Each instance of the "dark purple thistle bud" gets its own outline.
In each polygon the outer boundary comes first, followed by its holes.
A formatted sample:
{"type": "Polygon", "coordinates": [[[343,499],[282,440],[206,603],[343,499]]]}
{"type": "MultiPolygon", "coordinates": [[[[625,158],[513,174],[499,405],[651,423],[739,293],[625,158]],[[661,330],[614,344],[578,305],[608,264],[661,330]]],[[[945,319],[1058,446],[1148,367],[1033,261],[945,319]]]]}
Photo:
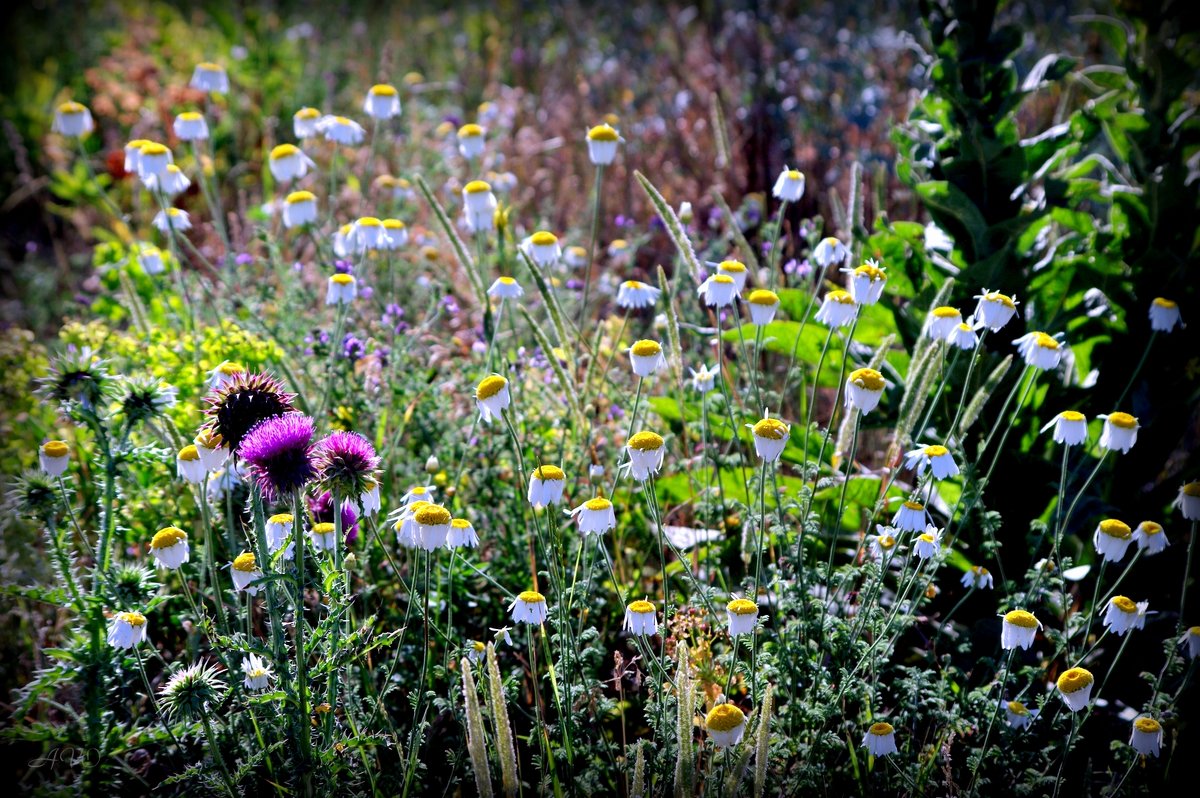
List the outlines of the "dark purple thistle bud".
{"type": "Polygon", "coordinates": [[[338,431],[331,434],[317,444],[315,450],[315,460],[318,471],[317,479],[321,487],[329,491],[343,501],[356,500],[374,485],[380,461],[372,445],[361,435],[354,432],[338,431]]]}
{"type": "Polygon", "coordinates": [[[304,487],[317,475],[313,460],[314,422],[307,416],[295,412],[262,421],[245,435],[237,451],[240,458],[249,465],[253,478],[267,501],[274,501],[304,487]]]}

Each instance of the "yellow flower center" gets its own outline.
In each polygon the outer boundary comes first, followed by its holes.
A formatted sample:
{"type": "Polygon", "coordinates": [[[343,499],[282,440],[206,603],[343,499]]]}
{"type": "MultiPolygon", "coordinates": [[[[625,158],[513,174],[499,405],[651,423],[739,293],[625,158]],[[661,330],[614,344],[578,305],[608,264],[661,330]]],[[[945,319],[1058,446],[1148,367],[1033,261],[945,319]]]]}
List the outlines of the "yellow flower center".
{"type": "Polygon", "coordinates": [[[939,445],[930,445],[923,448],[923,453],[930,458],[942,457],[948,454],[948,450],[946,447],[939,445]]]}
{"type": "Polygon", "coordinates": [[[918,540],[923,542],[930,543],[936,543],[936,538],[933,534],[929,533],[922,533],[918,538],[918,540]]]}
{"type": "Polygon", "coordinates": [[[470,522],[465,519],[459,518],[453,518],[450,523],[452,528],[459,529],[467,529],[471,527],[470,522]]]}
{"type": "Polygon", "coordinates": [[[203,71],[214,72],[224,72],[223,67],[218,64],[211,62],[202,62],[196,66],[197,68],[203,71]]]}
{"type": "Polygon", "coordinates": [[[538,246],[552,246],[556,244],[558,240],[555,235],[547,231],[539,231],[534,233],[531,239],[531,244],[538,246]]]}
{"type": "Polygon", "coordinates": [[[476,397],[480,400],[485,400],[498,394],[507,384],[506,378],[498,375],[491,375],[481,380],[476,389],[476,397]]]}
{"type": "Polygon", "coordinates": [[[1008,711],[1014,714],[1024,716],[1029,714],[1029,711],[1024,704],[1018,701],[1009,701],[1007,704],[1008,711]]]}
{"type": "Polygon", "coordinates": [[[528,590],[520,593],[518,597],[519,601],[529,604],[544,603],[546,598],[540,593],[535,591],[528,590]]]}
{"type": "Polygon", "coordinates": [[[1072,410],[1068,410],[1060,413],[1059,416],[1062,420],[1070,422],[1082,422],[1086,420],[1086,417],[1080,412],[1072,410]]]}
{"type": "Polygon", "coordinates": [[[803,173],[798,170],[791,169],[786,171],[786,176],[788,180],[796,181],[804,179],[803,173]]]}
{"type": "Polygon", "coordinates": [[[1134,429],[1138,427],[1138,422],[1137,418],[1127,413],[1121,412],[1116,412],[1109,415],[1107,421],[1113,426],[1125,429],[1134,429]]]}
{"type": "Polygon", "coordinates": [[[1139,528],[1144,534],[1151,535],[1160,534],[1162,531],[1162,526],[1156,522],[1148,521],[1144,521],[1139,524],[1139,528]]]}
{"type": "Polygon", "coordinates": [[[735,283],[735,280],[729,275],[725,273],[719,273],[709,278],[713,283],[727,285],[731,285],[735,283]]]}
{"type": "Polygon", "coordinates": [[[1153,300],[1153,305],[1166,309],[1173,309],[1177,308],[1177,302],[1162,297],[1158,297],[1153,300]]]}
{"type": "Polygon", "coordinates": [[[854,276],[863,276],[868,277],[871,282],[880,281],[886,281],[887,276],[884,270],[872,264],[864,264],[854,270],[854,276]]]}
{"type": "Polygon", "coordinates": [[[1145,733],[1155,734],[1161,731],[1161,724],[1155,719],[1147,717],[1141,717],[1134,721],[1134,726],[1137,731],[1145,733]]]}
{"type": "Polygon", "coordinates": [[[1192,636],[1200,636],[1200,626],[1194,626],[1189,628],[1188,634],[1192,636]]]}
{"type": "Polygon", "coordinates": [[[294,114],[294,118],[304,120],[310,120],[319,118],[321,114],[320,110],[310,107],[303,107],[294,114]]]}
{"type": "Polygon", "coordinates": [[[330,281],[335,284],[342,286],[346,286],[354,284],[355,278],[351,275],[343,273],[338,273],[330,276],[330,281]]]}
{"type": "Polygon", "coordinates": [[[976,574],[980,576],[986,576],[990,573],[986,567],[980,566],[972,566],[971,571],[976,574]]]}
{"type": "Polygon", "coordinates": [[[1035,344],[1039,347],[1052,350],[1057,350],[1060,346],[1059,342],[1051,336],[1043,332],[1036,332],[1033,339],[1035,344]]]}
{"type": "Polygon", "coordinates": [[[1094,678],[1091,672],[1083,668],[1073,667],[1063,672],[1059,677],[1057,681],[1057,685],[1059,690],[1064,693],[1073,693],[1083,689],[1093,684],[1094,678]]]}
{"type": "Polygon", "coordinates": [[[387,84],[375,84],[370,90],[370,94],[378,96],[396,96],[397,92],[396,88],[387,84]]]}
{"type": "Polygon", "coordinates": [[[356,223],[358,227],[382,227],[382,222],[377,217],[360,217],[356,223]]]}
{"type": "Polygon", "coordinates": [[[480,125],[473,123],[468,123],[461,126],[456,134],[461,139],[479,137],[484,135],[484,130],[480,125]]]}
{"type": "Polygon", "coordinates": [[[154,536],[150,544],[150,549],[163,549],[171,547],[180,542],[187,540],[187,534],[182,530],[174,526],[170,526],[159,530],[154,536]]]}
{"type": "Polygon", "coordinates": [[[639,600],[631,603],[628,607],[629,611],[636,614],[650,614],[655,612],[654,606],[646,600],[639,600]]]}
{"type": "Polygon", "coordinates": [[[426,526],[431,526],[447,524],[452,520],[450,512],[446,509],[438,505],[427,504],[414,513],[414,518],[419,525],[426,526]]]}
{"type": "Polygon", "coordinates": [[[347,127],[353,124],[351,120],[346,117],[342,116],[335,116],[333,119],[334,123],[340,126],[347,127]]]}
{"type": "Polygon", "coordinates": [[[640,451],[655,451],[661,448],[664,442],[663,438],[659,435],[651,431],[644,431],[634,434],[628,441],[628,448],[640,451]]]}
{"type": "Polygon", "coordinates": [[[464,186],[464,191],[468,194],[483,194],[491,191],[491,187],[489,183],[481,180],[473,180],[464,186]]]}
{"type": "Polygon", "coordinates": [[[877,542],[881,548],[887,550],[893,548],[896,542],[895,537],[889,534],[885,534],[878,537],[877,542]]]}
{"type": "Polygon", "coordinates": [[[1111,604],[1123,613],[1131,614],[1137,612],[1137,606],[1132,600],[1124,596],[1119,595],[1111,598],[1111,604]]]}
{"type": "Polygon", "coordinates": [[[383,228],[390,230],[402,230],[406,228],[405,222],[393,218],[383,219],[383,228]]]}
{"type": "Polygon", "coordinates": [[[947,306],[937,306],[932,312],[935,317],[940,318],[960,318],[961,314],[959,310],[953,307],[947,306]]]}
{"type": "Polygon", "coordinates": [[[766,438],[772,440],[781,440],[787,437],[789,433],[789,427],[778,419],[765,418],[756,423],[753,427],[753,432],[755,436],[766,438]]]}
{"type": "Polygon", "coordinates": [[[294,517],[292,514],[286,513],[272,515],[267,521],[268,524],[288,524],[293,523],[294,517]]]}
{"type": "Polygon", "coordinates": [[[86,107],[78,102],[72,101],[68,101],[59,105],[58,110],[59,114],[70,115],[81,114],[86,111],[86,107]]]}
{"type": "Polygon", "coordinates": [[[152,156],[165,155],[169,153],[168,148],[163,144],[156,142],[146,141],[141,147],[140,151],[142,155],[150,155],[152,156]]]}
{"type": "Polygon", "coordinates": [[[719,271],[729,273],[742,273],[746,272],[746,266],[741,262],[733,260],[727,260],[719,263],[718,268],[719,271]]]}
{"type": "Polygon", "coordinates": [[[199,453],[197,447],[194,445],[189,445],[182,448],[178,453],[178,459],[183,461],[190,462],[199,461],[199,453]]]}
{"type": "Polygon", "coordinates": [[[244,572],[253,572],[256,568],[256,558],[253,552],[244,552],[234,559],[232,565],[233,569],[244,572]]]}
{"type": "Polygon", "coordinates": [[[1014,610],[1004,614],[1004,622],[1011,625],[1027,629],[1037,628],[1039,623],[1034,615],[1028,611],[1020,610],[1014,610]]]}
{"type": "Polygon", "coordinates": [[[146,618],[142,613],[133,611],[121,612],[117,613],[117,618],[134,627],[140,627],[146,624],[146,618]]]}
{"type": "Polygon", "coordinates": [[[919,512],[924,510],[924,505],[918,502],[912,501],[903,501],[903,507],[908,509],[917,511],[919,512]]]}
{"type": "Polygon", "coordinates": [[[875,722],[869,729],[870,734],[881,737],[893,734],[894,730],[893,726],[891,724],[884,722],[875,722]]]}
{"type": "Polygon", "coordinates": [[[312,533],[315,535],[323,535],[332,533],[336,531],[335,524],[330,522],[323,522],[319,523],[315,523],[312,527],[312,533]]]}
{"type": "Polygon", "coordinates": [[[199,121],[203,118],[200,113],[193,111],[189,111],[187,112],[183,112],[178,115],[178,119],[180,120],[192,122],[193,121],[199,121]]]}
{"type": "Polygon", "coordinates": [[[851,294],[843,290],[838,289],[829,292],[825,297],[825,301],[846,305],[851,305],[855,304],[851,294]]]}
{"type": "Polygon", "coordinates": [[[632,289],[642,289],[648,287],[647,284],[641,282],[636,280],[628,280],[623,283],[624,287],[632,289]]]}
{"type": "Polygon", "coordinates": [[[660,354],[662,350],[661,346],[658,342],[650,340],[639,340],[632,345],[631,349],[631,353],[637,356],[648,357],[660,354]]]}
{"type": "Polygon", "coordinates": [[[985,294],[984,300],[986,301],[998,303],[1010,309],[1015,309],[1015,304],[1010,297],[996,292],[985,294]]]}
{"type": "Polygon", "coordinates": [[[747,300],[752,304],[763,306],[773,306],[779,304],[779,297],[775,292],[764,289],[758,289],[751,292],[747,300]]]}
{"type": "Polygon", "coordinates": [[[1191,497],[1200,497],[1200,481],[1196,482],[1191,482],[1184,485],[1181,490],[1184,495],[1191,497]]]}
{"type": "Polygon", "coordinates": [[[1098,525],[1101,532],[1109,536],[1124,540],[1130,539],[1132,532],[1130,527],[1122,521],[1115,519],[1105,519],[1098,525]]]}
{"type": "Polygon", "coordinates": [[[714,707],[706,716],[705,723],[707,728],[714,731],[723,732],[732,731],[745,723],[745,715],[739,708],[731,704],[726,703],[714,707]]]}
{"type": "Polygon", "coordinates": [[[592,127],[588,132],[587,137],[590,141],[607,142],[615,142],[619,140],[619,135],[617,130],[606,123],[592,127]]]}
{"type": "Polygon", "coordinates": [[[473,649],[477,652],[481,652],[485,651],[486,647],[482,642],[478,641],[472,641],[471,645],[473,649]]]}
{"type": "Polygon", "coordinates": [[[752,615],[757,614],[758,609],[756,603],[744,598],[731,601],[727,604],[727,611],[736,615],[752,615]]]}
{"type": "Polygon", "coordinates": [[[585,509],[592,511],[601,511],[606,510],[612,507],[612,503],[608,500],[602,497],[596,497],[585,502],[584,505],[585,509]]]}
{"type": "Polygon", "coordinates": [[[289,158],[295,155],[300,155],[300,148],[294,144],[281,144],[271,150],[271,161],[277,161],[281,158],[289,158]]]}
{"type": "Polygon", "coordinates": [[[316,199],[315,195],[311,192],[306,190],[302,190],[289,193],[285,200],[289,204],[294,204],[315,201],[316,199]]]}
{"type": "Polygon", "coordinates": [[[560,481],[565,480],[565,474],[560,467],[552,465],[541,465],[533,471],[532,477],[544,481],[560,481]]]}
{"type": "Polygon", "coordinates": [[[850,382],[872,392],[879,392],[884,389],[885,383],[882,375],[879,371],[869,368],[862,368],[854,371],[850,374],[849,381],[850,382]]]}
{"type": "Polygon", "coordinates": [[[41,450],[47,457],[58,458],[66,456],[69,450],[65,442],[57,440],[51,440],[42,445],[41,450]]]}

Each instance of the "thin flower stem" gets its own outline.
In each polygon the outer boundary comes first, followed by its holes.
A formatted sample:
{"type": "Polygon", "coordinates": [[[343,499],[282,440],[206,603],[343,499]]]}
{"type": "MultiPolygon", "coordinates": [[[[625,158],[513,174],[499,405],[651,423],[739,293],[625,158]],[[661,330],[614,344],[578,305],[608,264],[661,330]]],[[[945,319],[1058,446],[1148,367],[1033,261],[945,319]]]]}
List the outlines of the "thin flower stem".
{"type": "Polygon", "coordinates": [[[295,643],[297,676],[297,693],[299,704],[296,720],[300,755],[297,763],[302,794],[308,796],[312,794],[310,766],[311,751],[310,715],[308,699],[307,652],[305,646],[305,634],[307,623],[305,616],[306,545],[304,527],[305,515],[300,491],[293,493],[293,536],[295,541],[296,585],[294,616],[295,643]]]}
{"type": "Polygon", "coordinates": [[[1069,527],[1070,521],[1079,502],[1086,493],[1088,488],[1099,472],[1110,451],[1106,449],[1097,460],[1095,465],[1089,475],[1080,489],[1076,494],[1056,532],[1056,539],[1060,539],[1069,527]]]}
{"type": "Polygon", "coordinates": [[[778,246],[789,201],[781,198],[779,209],[774,230],[771,237],[771,247],[767,255],[769,280],[773,289],[778,283],[777,267],[780,247],[778,246]]]}
{"type": "Polygon", "coordinates": [[[1158,334],[1158,330],[1152,331],[1150,337],[1138,363],[1130,377],[1128,382],[1114,405],[1117,408],[1121,407],[1125,399],[1138,377],[1147,360],[1149,354],[1158,334]]]}
{"type": "Polygon", "coordinates": [[[221,753],[219,743],[207,712],[201,712],[201,718],[208,743],[208,748],[218,765],[225,786],[231,798],[238,798],[236,785],[221,753]]]}
{"type": "Polygon", "coordinates": [[[580,330],[584,329],[591,283],[591,273],[594,264],[599,231],[602,201],[602,186],[604,170],[604,166],[597,164],[592,207],[592,221],[587,263],[585,267],[583,293],[580,306],[577,326],[580,330]]]}
{"type": "Polygon", "coordinates": [[[498,307],[491,336],[490,336],[485,359],[485,371],[488,375],[492,373],[492,364],[494,347],[501,324],[505,304],[505,300],[502,296],[498,307]]]}
{"type": "Polygon", "coordinates": [[[734,317],[743,359],[749,372],[748,379],[755,394],[756,404],[761,407],[764,406],[761,391],[757,377],[757,369],[748,352],[745,339],[739,310],[735,305],[731,307],[731,312],[734,317]]]}
{"type": "MultiPolygon", "coordinates": [[[[816,299],[827,271],[827,266],[822,266],[809,297],[808,305],[794,339],[787,369],[785,373],[782,395],[789,396],[791,375],[794,368],[800,342],[809,319],[815,315],[816,299]]],[[[824,348],[816,372],[818,378],[820,371],[820,364],[824,358],[824,348]]],[[[831,336],[833,330],[831,326],[829,335],[831,336]]],[[[811,424],[811,411],[809,417],[811,424]]],[[[829,346],[827,340],[825,346],[829,346]]]]}
{"type": "Polygon", "coordinates": [[[960,396],[955,416],[947,430],[946,437],[942,445],[949,447],[956,433],[959,421],[966,406],[971,384],[971,378],[983,350],[983,344],[989,331],[988,327],[983,329],[976,342],[964,381],[963,390],[960,396]]]}
{"type": "Polygon", "coordinates": [[[848,487],[857,451],[858,440],[862,414],[853,409],[854,417],[852,424],[852,434],[851,445],[847,459],[847,466],[846,475],[843,483],[837,512],[833,520],[830,535],[829,557],[826,574],[826,587],[832,590],[833,582],[833,568],[839,534],[841,527],[848,487]]]}
{"type": "Polygon", "coordinates": [[[972,794],[979,772],[982,767],[987,754],[991,733],[1000,712],[1000,708],[1004,701],[1004,696],[1011,670],[1012,662],[1017,649],[1013,647],[1009,651],[1005,661],[1003,678],[1000,684],[1000,691],[991,715],[976,764],[972,770],[971,780],[967,790],[968,795],[972,794]]]}

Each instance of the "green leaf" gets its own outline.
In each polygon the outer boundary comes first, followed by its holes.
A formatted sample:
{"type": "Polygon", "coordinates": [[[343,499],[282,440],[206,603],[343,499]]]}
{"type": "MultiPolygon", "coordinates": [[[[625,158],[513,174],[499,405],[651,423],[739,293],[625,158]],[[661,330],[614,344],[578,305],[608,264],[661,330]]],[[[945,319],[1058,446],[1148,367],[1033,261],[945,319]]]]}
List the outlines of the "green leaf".
{"type": "Polygon", "coordinates": [[[928,181],[917,186],[916,191],[926,206],[955,221],[953,225],[941,224],[962,244],[962,234],[969,238],[973,245],[972,253],[980,253],[985,251],[985,239],[988,225],[980,210],[970,198],[958,187],[946,181],[928,181]]]}

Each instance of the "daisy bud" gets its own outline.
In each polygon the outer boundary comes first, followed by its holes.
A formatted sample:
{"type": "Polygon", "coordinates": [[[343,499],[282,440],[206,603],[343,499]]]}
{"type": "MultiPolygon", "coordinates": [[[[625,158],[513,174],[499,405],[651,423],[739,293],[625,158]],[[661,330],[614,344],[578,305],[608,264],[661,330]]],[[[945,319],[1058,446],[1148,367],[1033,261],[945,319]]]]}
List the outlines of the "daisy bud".
{"type": "Polygon", "coordinates": [[[1015,315],[1018,302],[1006,295],[984,289],[982,293],[974,298],[979,300],[974,316],[993,332],[997,331],[1007,324],[1015,315]]]}
{"type": "Polygon", "coordinates": [[[1100,415],[1105,421],[1099,443],[1101,448],[1111,451],[1119,451],[1126,454],[1135,444],[1140,426],[1137,418],[1127,413],[1121,412],[1115,412],[1108,415],[1100,415]]]}
{"type": "Polygon", "coordinates": [[[636,636],[654,636],[658,631],[656,612],[653,604],[646,600],[641,600],[630,603],[626,609],[623,626],[624,630],[636,636]]]}
{"type": "Polygon", "coordinates": [[[606,123],[592,127],[588,132],[586,137],[590,161],[596,166],[605,166],[612,163],[617,153],[618,143],[622,140],[618,131],[606,123]]]}
{"type": "Polygon", "coordinates": [[[296,146],[291,144],[280,144],[272,149],[268,158],[268,166],[274,178],[281,182],[287,182],[304,177],[315,165],[311,159],[296,146]]]}
{"type": "Polygon", "coordinates": [[[760,326],[768,324],[773,320],[780,305],[780,299],[775,292],[764,289],[759,289],[751,292],[747,298],[747,302],[752,322],[760,326]]]}
{"type": "Polygon", "coordinates": [[[1177,302],[1159,297],[1153,300],[1149,309],[1149,319],[1153,331],[1168,333],[1173,331],[1175,327],[1185,326],[1181,320],[1181,314],[1177,302]]]}
{"type": "Polygon", "coordinates": [[[49,476],[59,478],[66,470],[69,464],[69,447],[65,442],[58,440],[51,440],[43,444],[39,449],[39,464],[42,471],[49,476]]]}
{"type": "Polygon", "coordinates": [[[252,596],[257,595],[260,587],[250,584],[264,576],[262,570],[257,567],[255,554],[251,552],[244,552],[234,559],[230,569],[231,576],[236,592],[246,592],[252,596]]]}
{"type": "Polygon", "coordinates": [[[285,200],[282,217],[285,228],[290,229],[296,227],[316,223],[318,214],[317,201],[315,195],[311,192],[304,190],[289,193],[285,200]]]}
{"type": "Polygon", "coordinates": [[[1114,562],[1119,561],[1124,557],[1132,541],[1132,531],[1128,525],[1118,519],[1104,519],[1097,527],[1094,533],[1093,540],[1096,549],[1106,560],[1114,562]]]}
{"type": "Polygon", "coordinates": [[[460,127],[457,133],[457,144],[459,152],[464,158],[471,159],[480,157],[485,149],[485,141],[486,129],[477,124],[469,123],[460,127]]]}
{"type": "Polygon", "coordinates": [[[705,726],[710,738],[719,749],[727,749],[740,743],[743,738],[746,726],[746,719],[744,713],[737,707],[732,704],[724,703],[716,706],[706,714],[705,726]]]}
{"type": "Polygon", "coordinates": [[[814,316],[817,321],[832,327],[848,326],[854,319],[857,314],[858,307],[850,293],[840,289],[828,292],[822,300],[822,304],[814,316]]]}
{"type": "Polygon", "coordinates": [[[200,141],[207,140],[210,135],[207,123],[203,115],[197,112],[190,111],[178,114],[173,123],[173,129],[177,137],[183,141],[200,141]]]}
{"type": "Polygon", "coordinates": [[[733,637],[751,633],[757,623],[758,607],[756,603],[747,599],[742,598],[730,601],[727,605],[728,632],[733,637]]]}
{"type": "Polygon", "coordinates": [[[634,374],[641,378],[648,377],[665,365],[665,360],[661,346],[658,342],[650,340],[639,340],[633,344],[629,350],[631,365],[634,374]]]}
{"type": "Polygon", "coordinates": [[[229,82],[227,74],[224,68],[218,64],[210,62],[202,62],[195,67],[190,83],[191,87],[206,92],[225,94],[229,93],[229,82]]]}
{"type": "Polygon", "coordinates": [[[69,101],[58,105],[52,124],[52,131],[68,137],[82,138],[94,130],[95,124],[89,109],[78,102],[69,101]]]}
{"type": "Polygon", "coordinates": [[[546,599],[543,595],[535,591],[523,591],[509,606],[514,622],[540,625],[544,623],[548,614],[546,599]]]}
{"type": "Polygon", "coordinates": [[[363,104],[363,112],[374,119],[379,120],[387,120],[401,114],[401,105],[397,90],[394,86],[387,84],[375,84],[368,92],[363,104]]]}
{"type": "Polygon", "coordinates": [[[341,305],[350,303],[356,298],[357,292],[356,281],[353,275],[342,273],[337,273],[329,276],[326,297],[326,305],[341,305]]]}
{"type": "Polygon", "coordinates": [[[898,749],[896,744],[894,727],[886,722],[877,722],[872,725],[865,734],[863,740],[863,745],[871,756],[881,757],[896,753],[898,749]]]}
{"type": "Polygon", "coordinates": [[[112,646],[119,649],[130,649],[147,640],[147,619],[142,613],[135,611],[116,612],[110,622],[107,642],[112,646]]]}
{"type": "Polygon", "coordinates": [[[1064,702],[1072,713],[1077,712],[1086,707],[1090,701],[1094,680],[1092,673],[1084,668],[1074,667],[1063,672],[1058,678],[1056,686],[1064,702]]]}
{"type": "Polygon", "coordinates": [[[187,445],[177,453],[177,476],[190,484],[202,484],[206,478],[206,469],[198,451],[198,447],[194,445],[187,445]]]}
{"type": "Polygon", "coordinates": [[[322,118],[321,112],[317,109],[309,107],[303,107],[293,115],[293,121],[294,133],[297,138],[302,140],[316,136],[320,132],[318,126],[322,118]]]}
{"type": "Polygon", "coordinates": [[[1078,445],[1086,442],[1088,434],[1086,417],[1081,413],[1071,410],[1059,412],[1046,426],[1041,429],[1041,433],[1053,427],[1053,440],[1057,443],[1063,444],[1067,446],[1078,445]]]}
{"type": "Polygon", "coordinates": [[[884,391],[885,383],[881,373],[871,368],[863,368],[853,371],[849,376],[846,387],[845,404],[847,408],[853,406],[865,415],[877,407],[884,391]]]}
{"type": "Polygon", "coordinates": [[[934,308],[926,318],[923,331],[927,336],[935,340],[947,340],[950,334],[958,324],[962,323],[962,315],[958,309],[948,306],[939,306],[934,308]]]}
{"type": "Polygon", "coordinates": [[[803,196],[805,189],[805,175],[798,170],[785,167],[776,180],[772,192],[773,196],[786,202],[796,202],[803,196]]]}
{"type": "Polygon", "coordinates": [[[627,280],[622,283],[618,289],[616,302],[619,307],[628,310],[639,309],[653,306],[657,301],[661,293],[660,289],[636,280],[627,280]]]}
{"type": "Polygon", "coordinates": [[[159,530],[152,539],[149,546],[150,552],[160,566],[170,570],[174,570],[179,568],[190,559],[190,550],[187,533],[173,525],[159,530]]]}

